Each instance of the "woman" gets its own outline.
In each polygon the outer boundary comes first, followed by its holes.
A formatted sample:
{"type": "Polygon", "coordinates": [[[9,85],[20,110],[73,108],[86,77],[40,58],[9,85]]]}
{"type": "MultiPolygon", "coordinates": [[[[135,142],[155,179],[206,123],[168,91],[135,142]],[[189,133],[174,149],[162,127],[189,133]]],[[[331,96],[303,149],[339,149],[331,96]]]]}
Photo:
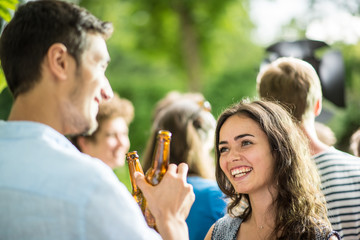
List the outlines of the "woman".
{"type": "Polygon", "coordinates": [[[216,179],[220,188],[231,201],[228,206],[228,215],[217,221],[210,229],[205,239],[340,239],[337,233],[332,231],[326,213],[325,199],[320,190],[320,181],[316,167],[312,161],[305,139],[292,119],[284,109],[275,103],[260,101],[249,102],[248,100],[244,100],[224,111],[219,117],[216,130],[215,148],[217,161],[216,166],[216,179]]]}
{"type": "Polygon", "coordinates": [[[183,94],[179,94],[175,99],[171,94],[171,99],[169,99],[170,94],[159,102],[168,104],[158,104],[161,108],[157,108],[155,112],[152,133],[147,146],[147,150],[143,159],[144,163],[144,170],[150,168],[155,144],[156,134],[160,129],[169,130],[172,134],[170,149],[170,162],[177,164],[184,162],[188,164],[189,168],[187,180],[193,187],[195,195],[195,201],[186,220],[188,227],[190,240],[204,239],[205,235],[212,224],[226,213],[226,203],[223,195],[215,181],[214,160],[211,155],[214,145],[214,134],[216,123],[214,116],[210,112],[209,103],[205,101],[198,102],[198,98],[194,98],[195,95],[183,94]]]}

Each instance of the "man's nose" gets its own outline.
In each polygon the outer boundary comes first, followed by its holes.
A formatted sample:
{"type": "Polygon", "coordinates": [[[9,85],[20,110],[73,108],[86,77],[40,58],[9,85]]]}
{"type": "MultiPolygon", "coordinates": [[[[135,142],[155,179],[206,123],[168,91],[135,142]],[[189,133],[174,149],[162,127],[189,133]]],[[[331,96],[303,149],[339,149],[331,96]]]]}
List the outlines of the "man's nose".
{"type": "Polygon", "coordinates": [[[105,77],[104,85],[101,90],[101,95],[102,99],[107,101],[111,99],[114,95],[113,91],[107,78],[105,77]]]}

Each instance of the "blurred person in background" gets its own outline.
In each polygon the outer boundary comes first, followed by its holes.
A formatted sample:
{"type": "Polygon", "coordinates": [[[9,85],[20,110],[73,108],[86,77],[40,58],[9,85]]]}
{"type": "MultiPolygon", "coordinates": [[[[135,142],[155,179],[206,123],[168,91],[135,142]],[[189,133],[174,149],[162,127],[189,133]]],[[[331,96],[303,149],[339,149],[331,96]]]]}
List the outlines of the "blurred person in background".
{"type": "Polygon", "coordinates": [[[317,135],[315,125],[315,119],[320,113],[322,109],[322,92],[320,80],[314,68],[308,63],[299,59],[288,57],[284,57],[278,59],[261,69],[257,77],[257,87],[259,95],[264,99],[274,100],[284,105],[299,123],[308,140],[311,154],[318,168],[320,174],[322,185],[322,190],[326,198],[328,211],[328,217],[333,227],[340,235],[343,239],[347,240],[360,239],[360,175],[360,159],[329,146],[321,141],[317,135]]]}
{"type": "MultiPolygon", "coordinates": [[[[180,99],[190,99],[199,104],[208,104],[208,103],[202,93],[198,92],[181,92],[174,90],[169,92],[164,96],[164,97],[157,102],[152,114],[152,121],[154,121],[156,117],[157,116],[158,116],[160,112],[168,106],[180,99]]],[[[210,105],[206,107],[210,109],[212,109],[210,105]]]]}
{"type": "Polygon", "coordinates": [[[195,201],[186,220],[189,230],[190,240],[199,240],[204,238],[209,228],[214,222],[225,214],[226,210],[226,203],[223,195],[216,183],[214,179],[214,160],[211,155],[214,145],[214,133],[216,122],[215,118],[211,113],[211,106],[200,93],[187,93],[183,94],[176,92],[171,92],[157,104],[152,127],[152,133],[147,145],[143,160],[143,165],[145,171],[151,167],[153,152],[156,141],[156,133],[160,130],[167,130],[172,133],[172,137],[170,147],[170,162],[176,164],[187,163],[189,167],[187,182],[192,185],[195,195],[195,201]]]}
{"type": "Polygon", "coordinates": [[[90,135],[80,135],[71,137],[71,140],[76,147],[82,152],[101,160],[111,168],[114,169],[125,165],[125,155],[129,150],[130,146],[129,133],[129,126],[134,117],[134,109],[133,105],[129,100],[119,97],[119,95],[115,93],[112,99],[99,105],[99,111],[96,118],[98,125],[97,129],[90,135]]]}
{"type": "Polygon", "coordinates": [[[360,128],[353,133],[350,139],[350,152],[354,155],[358,157],[360,157],[360,128]]]}
{"type": "Polygon", "coordinates": [[[337,140],[335,135],[331,128],[323,123],[315,121],[315,127],[316,133],[320,141],[324,143],[329,146],[334,146],[337,140]]]}

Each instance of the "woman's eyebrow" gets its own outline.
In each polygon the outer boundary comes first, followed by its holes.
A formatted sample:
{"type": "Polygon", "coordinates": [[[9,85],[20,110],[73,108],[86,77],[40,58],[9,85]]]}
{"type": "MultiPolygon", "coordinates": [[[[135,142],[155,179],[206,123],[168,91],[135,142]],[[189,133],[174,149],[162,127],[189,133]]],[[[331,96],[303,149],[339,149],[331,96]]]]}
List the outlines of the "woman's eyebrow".
{"type": "Polygon", "coordinates": [[[250,134],[245,133],[247,134],[241,134],[234,137],[235,142],[236,141],[241,138],[248,136],[254,137],[254,135],[250,134]]]}
{"type": "MultiPolygon", "coordinates": [[[[247,136],[254,137],[256,137],[254,135],[250,134],[241,134],[236,136],[235,135],[234,139],[236,142],[239,138],[240,139],[247,136]]],[[[227,141],[221,141],[220,140],[219,145],[223,144],[227,144],[229,142],[227,141]]]]}

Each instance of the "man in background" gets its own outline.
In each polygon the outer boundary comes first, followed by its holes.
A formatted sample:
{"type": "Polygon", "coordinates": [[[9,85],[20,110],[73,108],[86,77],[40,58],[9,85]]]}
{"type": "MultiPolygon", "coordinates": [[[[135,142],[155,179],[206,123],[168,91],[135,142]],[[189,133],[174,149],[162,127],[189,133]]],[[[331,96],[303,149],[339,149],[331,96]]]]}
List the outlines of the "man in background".
{"type": "Polygon", "coordinates": [[[360,239],[360,159],[331,147],[320,141],[316,133],[315,124],[315,118],[320,114],[322,107],[322,93],[320,80],[314,68],[308,63],[302,60],[293,58],[280,58],[263,68],[257,76],[257,87],[260,97],[270,100],[275,100],[286,106],[298,122],[309,141],[309,146],[315,162],[318,168],[322,183],[322,189],[327,201],[328,217],[334,229],[339,232],[343,239],[360,239]]]}

